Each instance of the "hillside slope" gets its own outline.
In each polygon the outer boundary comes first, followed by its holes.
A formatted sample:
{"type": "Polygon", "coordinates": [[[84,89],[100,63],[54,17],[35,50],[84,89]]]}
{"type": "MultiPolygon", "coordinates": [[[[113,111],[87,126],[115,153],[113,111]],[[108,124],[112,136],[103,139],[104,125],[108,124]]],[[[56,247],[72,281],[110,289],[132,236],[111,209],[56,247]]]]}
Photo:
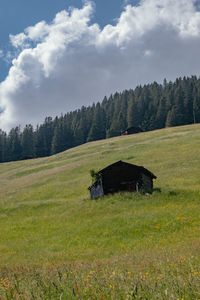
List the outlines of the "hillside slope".
{"type": "MultiPolygon", "coordinates": [[[[101,141],[89,143],[54,156],[46,158],[2,164],[0,166],[0,209],[1,219],[0,223],[1,241],[0,253],[2,257],[1,262],[16,262],[27,259],[35,262],[48,259],[80,259],[95,255],[99,257],[112,255],[113,251],[107,243],[111,238],[116,245],[121,236],[117,230],[119,225],[122,235],[127,234],[125,241],[120,241],[119,249],[115,248],[116,253],[124,247],[128,252],[136,241],[134,234],[129,232],[131,219],[138,209],[138,222],[145,210],[158,210],[160,214],[167,215],[167,207],[162,203],[168,199],[175,210],[172,214],[176,215],[176,208],[181,207],[181,198],[187,199],[189,211],[199,203],[194,200],[199,195],[200,185],[200,170],[199,166],[200,156],[200,125],[166,129],[124,137],[119,137],[101,141]],[[144,166],[157,175],[155,186],[162,190],[162,194],[156,193],[152,196],[126,195],[123,202],[124,195],[108,197],[94,202],[89,201],[89,193],[87,188],[90,184],[89,169],[99,169],[120,159],[129,162],[144,166]],[[98,249],[102,241],[104,250],[98,249]]],[[[147,232],[151,220],[145,220],[147,232]]],[[[146,218],[153,218],[147,214],[146,218]]],[[[196,206],[193,213],[195,217],[196,206]]]]}
{"type": "Polygon", "coordinates": [[[165,261],[166,257],[196,257],[200,244],[199,219],[200,203],[200,125],[192,125],[171,128],[133,135],[120,137],[89,143],[69,150],[51,157],[10,163],[0,164],[0,230],[1,234],[0,245],[0,261],[1,267],[27,266],[56,264],[78,262],[85,263],[99,261],[113,264],[117,260],[117,265],[123,264],[125,258],[126,264],[131,261],[131,268],[136,268],[136,264],[144,260],[151,264],[158,258],[165,261]],[[154,188],[161,189],[161,193],[157,190],[151,195],[142,195],[134,193],[118,194],[91,201],[87,188],[90,184],[89,170],[93,168],[97,170],[118,160],[122,160],[143,166],[153,172],[157,177],[154,188]]]}

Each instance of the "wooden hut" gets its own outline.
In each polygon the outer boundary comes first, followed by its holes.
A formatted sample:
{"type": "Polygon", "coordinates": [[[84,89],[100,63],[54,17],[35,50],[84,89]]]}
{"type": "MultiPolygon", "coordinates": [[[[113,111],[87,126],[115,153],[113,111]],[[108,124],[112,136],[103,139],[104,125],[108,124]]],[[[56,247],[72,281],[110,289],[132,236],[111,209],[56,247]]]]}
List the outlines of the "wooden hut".
{"type": "Polygon", "coordinates": [[[127,135],[139,133],[144,131],[139,127],[130,127],[128,128],[120,133],[122,134],[120,135],[127,135]]]}
{"type": "Polygon", "coordinates": [[[120,161],[114,163],[106,167],[98,172],[98,176],[99,178],[93,185],[88,188],[90,191],[90,198],[95,199],[104,195],[111,193],[115,193],[121,191],[128,191],[132,192],[145,191],[151,191],[153,188],[153,179],[156,179],[156,176],[151,172],[143,167],[124,162],[120,160],[120,161]]]}

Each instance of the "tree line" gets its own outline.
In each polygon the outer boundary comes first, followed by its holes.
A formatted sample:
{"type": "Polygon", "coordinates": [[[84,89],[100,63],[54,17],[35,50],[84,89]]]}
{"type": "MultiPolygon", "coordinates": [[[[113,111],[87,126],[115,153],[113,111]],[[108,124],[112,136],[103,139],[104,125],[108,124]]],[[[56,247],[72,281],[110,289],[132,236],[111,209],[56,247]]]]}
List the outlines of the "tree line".
{"type": "Polygon", "coordinates": [[[173,82],[169,82],[165,79],[163,84],[154,83],[142,86],[138,86],[133,90],[126,90],[121,93],[116,93],[107,98],[106,96],[102,101],[87,107],[84,106],[80,109],[65,114],[55,118],[47,117],[43,123],[35,128],[30,124],[26,125],[22,131],[19,126],[11,129],[9,133],[0,130],[0,162],[14,161],[39,157],[49,156],[90,141],[98,140],[120,135],[122,131],[129,127],[135,126],[140,128],[144,131],[148,131],[161,128],[189,124],[200,122],[200,79],[195,76],[189,77],[178,78],[173,82]]]}

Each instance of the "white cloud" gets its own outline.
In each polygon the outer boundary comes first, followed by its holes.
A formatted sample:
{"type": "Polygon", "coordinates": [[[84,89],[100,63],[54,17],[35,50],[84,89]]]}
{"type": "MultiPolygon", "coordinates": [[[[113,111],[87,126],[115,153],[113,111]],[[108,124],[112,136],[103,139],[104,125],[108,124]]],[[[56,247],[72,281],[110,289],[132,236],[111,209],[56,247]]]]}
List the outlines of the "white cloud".
{"type": "MultiPolygon", "coordinates": [[[[23,46],[24,48],[25,44],[25,39],[26,41],[27,37],[24,33],[20,33],[16,35],[14,35],[10,34],[10,40],[12,45],[17,48],[17,47],[21,47],[23,46]]],[[[27,44],[26,46],[28,46],[27,44]]]]}
{"type": "Polygon", "coordinates": [[[200,42],[200,13],[195,5],[195,0],[142,0],[138,6],[127,5],[115,25],[107,25],[101,30],[98,24],[91,24],[91,16],[94,12],[93,4],[87,1],[82,9],[74,9],[59,12],[50,24],[42,21],[33,26],[26,28],[23,33],[11,37],[12,45],[17,48],[20,53],[13,61],[12,66],[6,79],[0,85],[0,107],[5,110],[0,116],[0,128],[7,129],[19,124],[31,123],[35,125],[49,115],[55,116],[81,106],[90,104],[94,101],[102,100],[105,95],[128,88],[134,88],[136,85],[154,81],[162,81],[165,77],[173,80],[176,76],[199,74],[200,66],[199,56],[200,42]]]}
{"type": "Polygon", "coordinates": [[[45,21],[42,21],[38,23],[34,26],[31,26],[25,29],[26,37],[30,39],[31,40],[37,41],[41,41],[45,38],[44,37],[48,35],[50,27],[45,21]]]}

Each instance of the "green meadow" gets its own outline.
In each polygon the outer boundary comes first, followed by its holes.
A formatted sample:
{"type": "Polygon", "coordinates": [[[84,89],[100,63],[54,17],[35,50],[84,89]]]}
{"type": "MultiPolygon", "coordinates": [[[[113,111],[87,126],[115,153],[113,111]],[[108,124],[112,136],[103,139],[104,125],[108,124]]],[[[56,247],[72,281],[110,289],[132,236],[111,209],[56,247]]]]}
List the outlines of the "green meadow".
{"type": "Polygon", "coordinates": [[[119,137],[85,144],[50,157],[9,163],[0,164],[0,299],[196,299],[200,299],[200,125],[190,125],[119,137]],[[91,183],[89,169],[99,170],[118,160],[121,160],[143,166],[153,172],[158,177],[154,182],[154,190],[153,194],[123,193],[112,195],[90,201],[88,187],[91,183]]]}

